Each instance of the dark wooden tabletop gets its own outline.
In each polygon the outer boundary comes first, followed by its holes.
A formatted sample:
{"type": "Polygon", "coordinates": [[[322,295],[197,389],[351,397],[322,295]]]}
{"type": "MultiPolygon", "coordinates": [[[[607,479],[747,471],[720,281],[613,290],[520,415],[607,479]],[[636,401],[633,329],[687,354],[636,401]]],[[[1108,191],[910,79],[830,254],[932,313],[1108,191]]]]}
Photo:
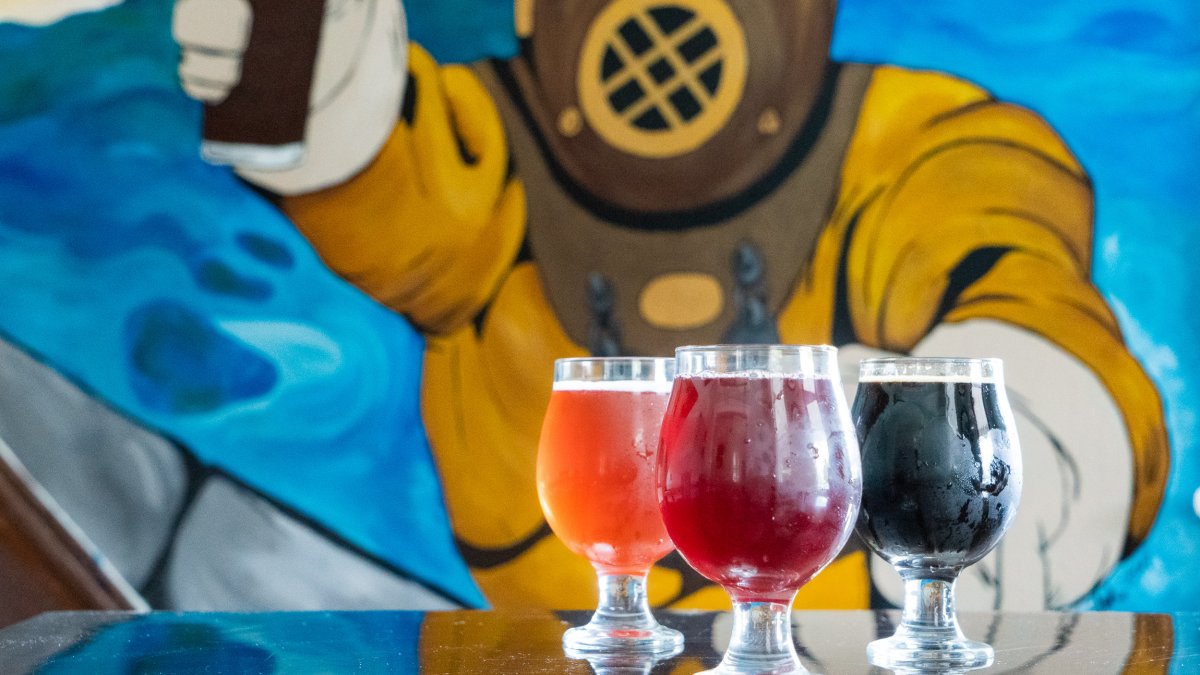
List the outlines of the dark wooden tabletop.
{"type": "MultiPolygon", "coordinates": [[[[716,664],[732,627],[729,614],[710,612],[660,612],[660,620],[686,634],[684,653],[656,663],[590,663],[567,658],[561,650],[561,633],[570,625],[586,622],[588,612],[511,613],[499,611],[396,612],[184,613],[51,612],[0,631],[0,673],[95,674],[116,673],[409,673],[418,674],[653,673],[692,674],[716,664]]],[[[979,673],[1200,673],[1200,614],[1140,614],[1102,612],[1075,614],[1041,613],[964,613],[960,620],[968,637],[989,642],[996,648],[995,664],[979,673]]],[[[865,663],[864,647],[870,640],[891,634],[898,616],[892,612],[795,612],[795,640],[808,668],[817,673],[883,673],[865,663]]]]}

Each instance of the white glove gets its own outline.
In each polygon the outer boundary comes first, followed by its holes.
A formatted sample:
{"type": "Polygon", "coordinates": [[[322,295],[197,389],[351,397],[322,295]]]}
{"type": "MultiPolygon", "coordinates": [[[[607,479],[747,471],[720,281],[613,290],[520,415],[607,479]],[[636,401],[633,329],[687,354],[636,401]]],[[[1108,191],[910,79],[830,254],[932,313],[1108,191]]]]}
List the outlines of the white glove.
{"type": "MultiPolygon", "coordinates": [[[[301,166],[284,171],[257,171],[237,166],[238,173],[248,180],[270,190],[287,195],[314,191],[343,182],[366,166],[374,158],[396,124],[407,81],[407,37],[405,16],[399,0],[327,0],[315,66],[305,138],[306,154],[301,166]]],[[[209,103],[221,103],[238,82],[254,16],[248,0],[176,0],[172,31],[182,50],[178,77],[190,97],[209,103]]]]}
{"type": "Polygon", "coordinates": [[[251,6],[247,0],[177,0],[174,10],[172,26],[174,38],[181,48],[181,57],[178,71],[181,84],[188,95],[197,100],[215,104],[224,100],[241,78],[242,58],[248,42],[252,18],[251,6]]]}
{"type": "MultiPolygon", "coordinates": [[[[975,320],[938,326],[912,351],[914,356],[1000,357],[1004,362],[1004,380],[1016,420],[1024,470],[1023,495],[1014,524],[996,549],[980,562],[964,570],[957,585],[956,601],[962,610],[1034,610],[1062,608],[1086,595],[1118,563],[1127,532],[1133,489],[1133,452],[1120,409],[1095,374],[1071,355],[1033,333],[999,321],[975,320]]],[[[856,387],[859,359],[895,355],[854,345],[839,350],[839,366],[851,398],[856,387]]],[[[870,575],[882,594],[894,604],[903,604],[900,578],[885,561],[872,554],[870,575]]]]}

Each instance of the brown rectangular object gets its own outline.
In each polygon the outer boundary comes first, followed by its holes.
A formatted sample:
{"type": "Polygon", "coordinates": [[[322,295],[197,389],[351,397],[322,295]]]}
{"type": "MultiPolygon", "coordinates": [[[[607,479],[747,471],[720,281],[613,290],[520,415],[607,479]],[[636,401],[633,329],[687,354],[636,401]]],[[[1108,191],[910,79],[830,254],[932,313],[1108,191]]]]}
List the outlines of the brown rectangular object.
{"type": "Polygon", "coordinates": [[[117,587],[101,569],[99,565],[47,504],[42,501],[21,468],[14,467],[6,457],[0,452],[0,626],[8,625],[48,610],[94,609],[114,610],[135,608],[124,590],[117,587]]]}
{"type": "Polygon", "coordinates": [[[205,106],[203,134],[205,140],[265,146],[276,146],[303,141],[316,56],[324,12],[324,0],[250,0],[252,19],[248,43],[243,56],[241,78],[225,100],[218,104],[205,106]]]}

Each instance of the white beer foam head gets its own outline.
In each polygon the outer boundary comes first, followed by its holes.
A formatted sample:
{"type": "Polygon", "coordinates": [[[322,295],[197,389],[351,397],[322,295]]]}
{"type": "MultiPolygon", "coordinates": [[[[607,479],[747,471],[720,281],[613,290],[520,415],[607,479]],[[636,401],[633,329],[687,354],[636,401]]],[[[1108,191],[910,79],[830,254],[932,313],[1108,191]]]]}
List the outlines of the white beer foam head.
{"type": "Polygon", "coordinates": [[[586,391],[670,394],[674,382],[668,381],[648,381],[626,380],[593,381],[579,380],[555,381],[553,385],[553,391],[586,391]]]}
{"type": "Polygon", "coordinates": [[[867,359],[860,363],[859,382],[936,383],[977,383],[998,384],[1002,382],[1003,362],[996,358],[925,357],[867,359]]]}
{"type": "Polygon", "coordinates": [[[932,375],[928,374],[879,374],[877,375],[867,375],[859,377],[859,382],[864,383],[977,383],[997,384],[996,376],[974,376],[963,374],[932,375]]]}
{"type": "Polygon", "coordinates": [[[804,372],[775,372],[758,369],[750,369],[730,372],[707,370],[677,375],[681,378],[710,380],[709,379],[765,380],[790,380],[813,381],[832,381],[832,377],[825,374],[816,374],[804,372]]]}

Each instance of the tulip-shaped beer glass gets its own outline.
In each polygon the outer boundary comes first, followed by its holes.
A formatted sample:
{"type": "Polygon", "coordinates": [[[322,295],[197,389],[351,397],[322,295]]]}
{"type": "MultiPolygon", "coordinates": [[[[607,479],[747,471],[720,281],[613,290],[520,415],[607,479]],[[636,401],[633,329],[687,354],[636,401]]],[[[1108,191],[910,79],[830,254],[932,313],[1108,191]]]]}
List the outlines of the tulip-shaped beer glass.
{"type": "Polygon", "coordinates": [[[652,565],[674,548],[664,529],[655,494],[655,474],[660,428],[674,373],[674,360],[662,358],[585,358],[557,360],[553,390],[543,425],[538,454],[537,481],[542,508],[554,532],[573,551],[589,559],[599,575],[599,606],[589,624],[567,630],[562,642],[570,655],[626,653],[663,654],[679,650],[683,643],[682,633],[659,625],[650,612],[646,592],[646,577],[652,565]]]}
{"type": "Polygon", "coordinates": [[[903,621],[894,636],[869,644],[868,661],[883,667],[908,670],[970,669],[987,665],[994,659],[991,646],[965,639],[956,622],[953,584],[962,569],[982,559],[999,541],[1014,519],[1022,489],[1022,467],[1014,422],[1003,384],[1001,361],[994,359],[895,358],[863,361],[853,411],[863,459],[863,498],[856,530],[866,545],[896,568],[904,583],[903,621]]]}
{"type": "Polygon", "coordinates": [[[677,375],[663,426],[659,463],[659,499],[667,530],[682,556],[701,574],[723,586],[734,602],[734,628],[728,651],[714,673],[805,673],[791,638],[790,607],[797,590],[836,557],[852,531],[860,497],[861,483],[857,445],[837,369],[836,349],[830,347],[731,345],[679,348],[676,353],[677,375]]]}

